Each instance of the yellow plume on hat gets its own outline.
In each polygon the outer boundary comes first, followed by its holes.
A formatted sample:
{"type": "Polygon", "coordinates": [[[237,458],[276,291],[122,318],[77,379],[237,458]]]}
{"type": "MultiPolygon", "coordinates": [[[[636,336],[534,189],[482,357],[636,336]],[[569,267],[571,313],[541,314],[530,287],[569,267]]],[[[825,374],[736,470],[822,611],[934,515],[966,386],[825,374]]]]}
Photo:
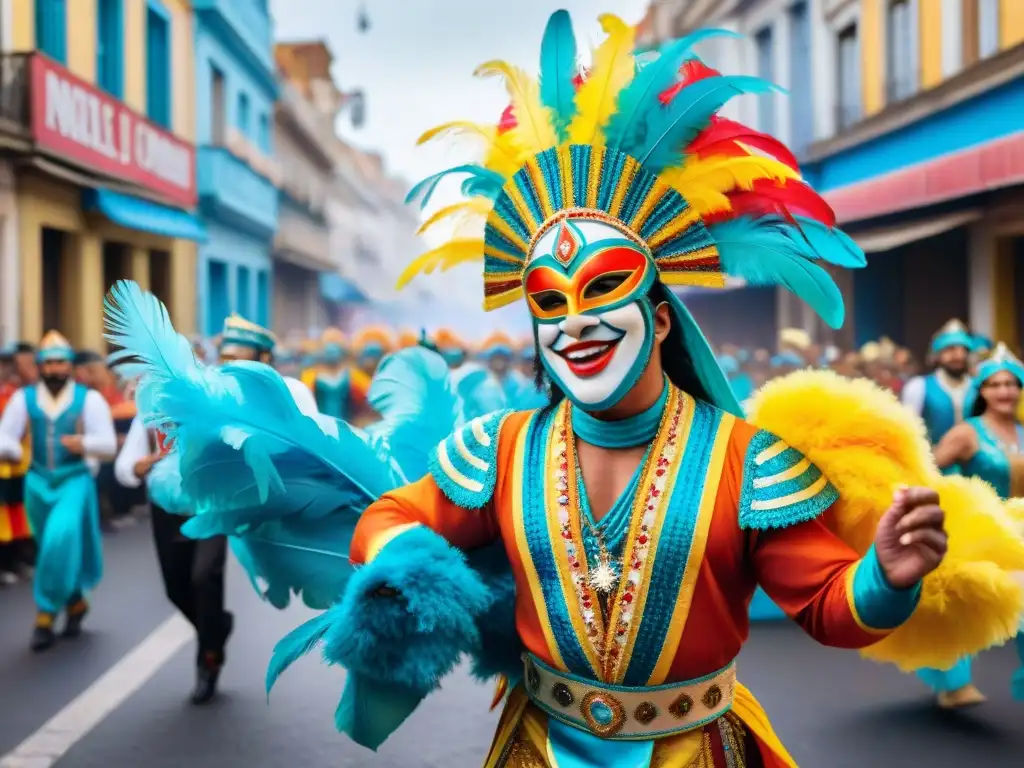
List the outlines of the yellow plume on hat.
{"type": "Polygon", "coordinates": [[[394,338],[390,330],[382,326],[369,326],[362,329],[355,334],[352,343],[353,351],[360,352],[370,345],[378,345],[386,352],[390,352],[394,345],[394,338]]]}
{"type": "Polygon", "coordinates": [[[320,341],[322,345],[335,344],[344,347],[347,341],[347,337],[338,327],[329,327],[322,333],[320,341]]]}
{"type": "Polygon", "coordinates": [[[794,328],[786,328],[779,331],[779,341],[780,345],[789,346],[801,350],[807,350],[811,345],[811,339],[808,333],[802,329],[794,328]]]}

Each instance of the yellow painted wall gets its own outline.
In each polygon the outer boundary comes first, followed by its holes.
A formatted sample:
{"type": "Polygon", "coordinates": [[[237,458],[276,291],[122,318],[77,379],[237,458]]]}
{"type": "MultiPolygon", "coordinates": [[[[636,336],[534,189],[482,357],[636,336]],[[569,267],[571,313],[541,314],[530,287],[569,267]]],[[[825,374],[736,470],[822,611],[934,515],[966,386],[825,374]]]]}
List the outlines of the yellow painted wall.
{"type": "MultiPolygon", "coordinates": [[[[195,136],[194,57],[193,15],[190,0],[161,0],[172,16],[172,83],[173,131],[190,142],[195,136]]],[[[125,67],[124,102],[135,111],[144,114],[146,109],[146,78],[145,31],[147,0],[122,0],[125,30],[124,47],[125,67]]],[[[97,58],[96,21],[97,0],[69,0],[67,67],[76,75],[91,83],[95,83],[97,58]]],[[[12,36],[15,50],[24,51],[35,49],[35,0],[13,0],[14,6],[12,36]]]]}
{"type": "Polygon", "coordinates": [[[992,294],[995,326],[995,339],[1002,341],[1015,350],[1019,347],[1017,320],[1017,300],[1014,293],[1015,277],[1014,273],[1016,265],[1011,240],[1003,238],[997,241],[993,274],[992,294]]]}
{"type": "Polygon", "coordinates": [[[942,3],[925,1],[918,4],[919,12],[919,55],[921,75],[921,89],[928,89],[940,83],[943,78],[942,67],[942,3]]]}
{"type": "Polygon", "coordinates": [[[860,28],[862,67],[863,102],[865,116],[869,116],[881,110],[885,105],[885,48],[883,0],[862,0],[860,28]]]}
{"type": "Polygon", "coordinates": [[[1024,2],[1020,0],[1001,0],[1000,12],[1001,37],[1000,42],[1003,50],[1024,42],[1024,2]]]}

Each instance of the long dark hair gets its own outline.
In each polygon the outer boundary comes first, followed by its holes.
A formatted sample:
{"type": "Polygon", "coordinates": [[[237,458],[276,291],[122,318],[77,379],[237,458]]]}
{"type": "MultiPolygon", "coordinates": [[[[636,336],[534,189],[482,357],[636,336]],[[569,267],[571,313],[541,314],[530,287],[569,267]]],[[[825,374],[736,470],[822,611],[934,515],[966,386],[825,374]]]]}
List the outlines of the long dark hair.
{"type": "MultiPolygon", "coordinates": [[[[670,322],[669,334],[661,345],[662,354],[661,359],[663,370],[674,385],[694,398],[710,402],[711,398],[696,372],[691,354],[684,344],[681,328],[674,322],[670,322]]],[[[540,349],[535,336],[535,349],[534,370],[536,387],[541,391],[548,391],[551,405],[559,404],[566,394],[547,374],[543,366],[540,349]]],[[[668,288],[658,280],[652,286],[646,298],[655,308],[669,300],[668,288]]]]}

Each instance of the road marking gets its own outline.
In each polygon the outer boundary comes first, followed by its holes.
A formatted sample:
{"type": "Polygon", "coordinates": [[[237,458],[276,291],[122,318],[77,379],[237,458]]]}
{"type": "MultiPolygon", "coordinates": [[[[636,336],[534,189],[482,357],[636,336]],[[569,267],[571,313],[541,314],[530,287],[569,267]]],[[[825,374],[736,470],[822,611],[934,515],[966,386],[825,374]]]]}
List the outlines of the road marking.
{"type": "Polygon", "coordinates": [[[176,613],[161,625],[82,693],[12,751],[0,759],[0,768],[50,768],[77,742],[92,730],[138,690],[185,645],[194,638],[194,631],[189,623],[176,613]]]}

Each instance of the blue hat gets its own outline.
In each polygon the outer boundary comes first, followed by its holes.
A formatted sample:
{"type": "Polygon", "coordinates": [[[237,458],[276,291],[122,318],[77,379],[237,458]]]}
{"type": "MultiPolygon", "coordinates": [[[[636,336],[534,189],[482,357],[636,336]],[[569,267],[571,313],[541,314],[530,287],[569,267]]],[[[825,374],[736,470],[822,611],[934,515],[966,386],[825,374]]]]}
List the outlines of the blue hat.
{"type": "Polygon", "coordinates": [[[276,339],[270,331],[235,314],[233,314],[225,320],[218,350],[223,351],[226,347],[239,346],[257,350],[262,353],[272,352],[276,344],[276,339]]]}
{"type": "Polygon", "coordinates": [[[976,373],[965,396],[964,407],[964,414],[971,414],[982,386],[990,377],[1002,372],[1008,372],[1015,376],[1020,383],[1024,384],[1024,364],[1012,354],[1005,344],[1000,342],[997,346],[992,356],[979,365],[976,373]]]}
{"type": "Polygon", "coordinates": [[[949,348],[961,346],[970,351],[975,350],[975,339],[969,332],[967,328],[961,321],[954,319],[947,322],[933,337],[931,345],[931,353],[936,355],[949,348]]]}
{"type": "Polygon", "coordinates": [[[54,361],[74,362],[76,354],[72,346],[64,336],[56,331],[50,330],[43,338],[37,351],[37,359],[39,363],[54,361]]]}
{"type": "Polygon", "coordinates": [[[973,339],[974,344],[973,347],[973,351],[985,351],[992,350],[994,346],[993,340],[987,337],[979,335],[975,335],[973,339]]]}

